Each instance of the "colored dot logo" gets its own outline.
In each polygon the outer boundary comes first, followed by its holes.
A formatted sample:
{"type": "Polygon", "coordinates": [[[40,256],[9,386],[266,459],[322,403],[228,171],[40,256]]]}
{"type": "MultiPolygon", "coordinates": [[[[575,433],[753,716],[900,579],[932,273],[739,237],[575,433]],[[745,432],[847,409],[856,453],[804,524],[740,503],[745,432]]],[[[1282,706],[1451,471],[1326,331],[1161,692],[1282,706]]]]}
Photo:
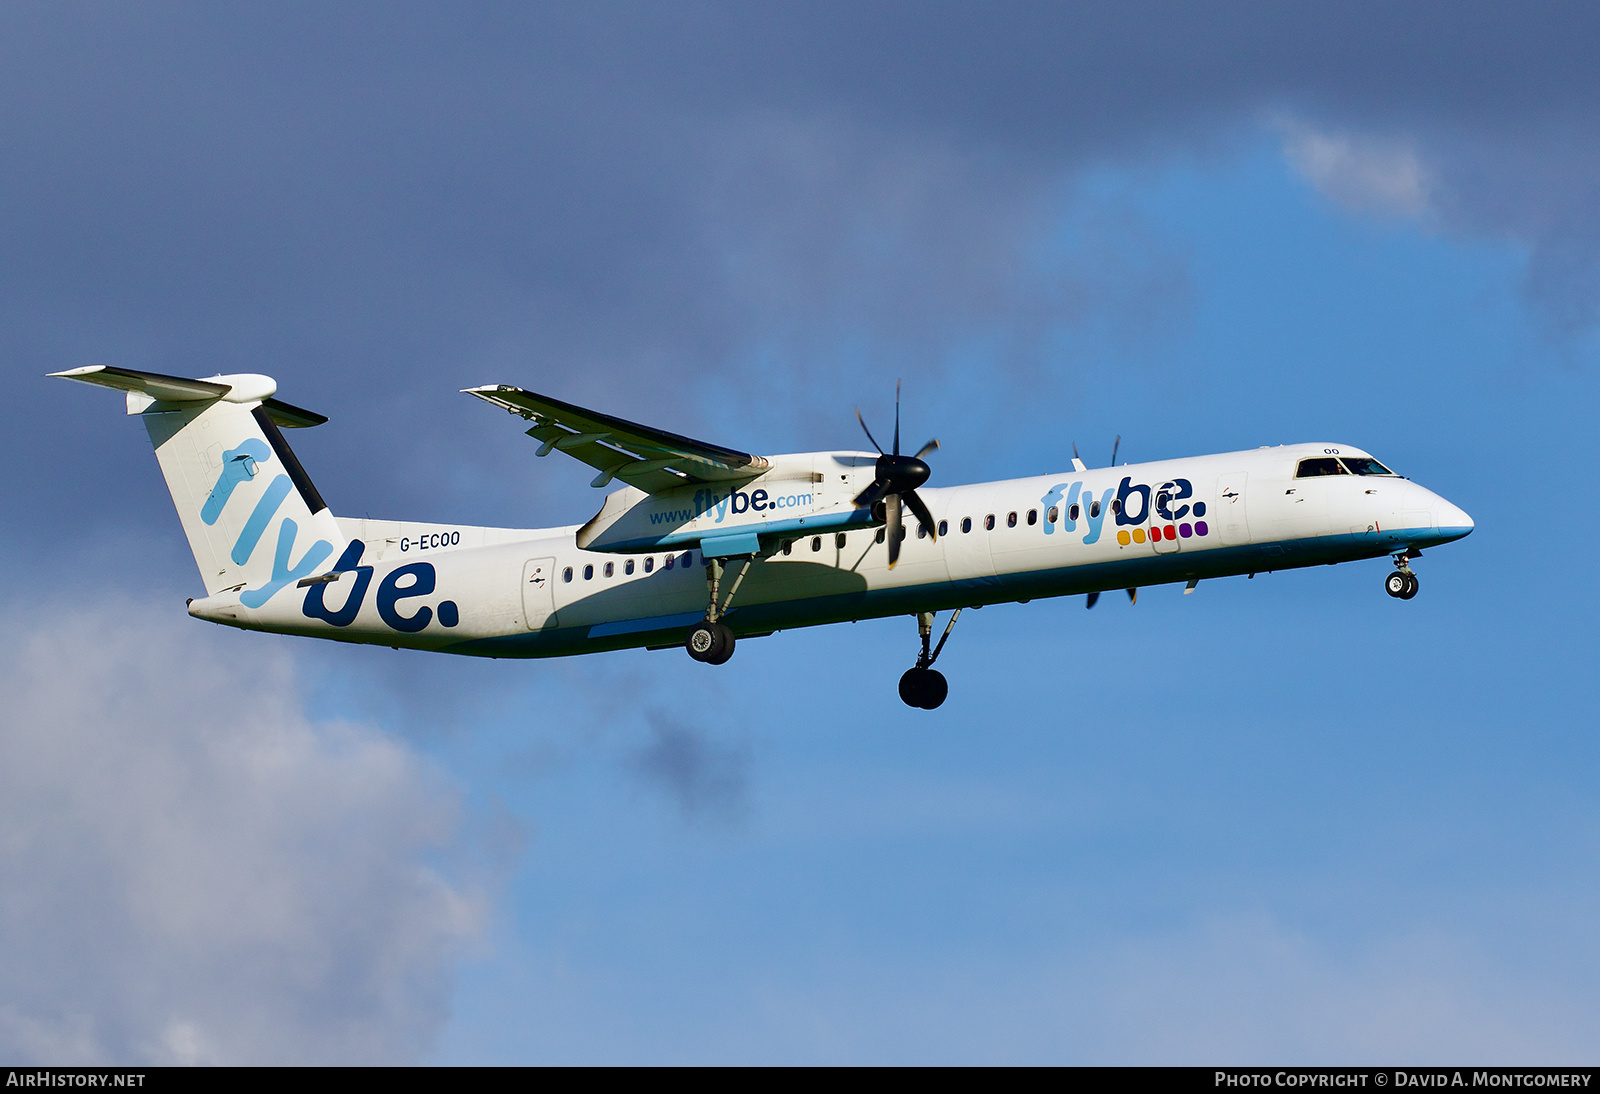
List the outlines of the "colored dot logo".
{"type": "Polygon", "coordinates": [[[1166,525],[1154,526],[1147,531],[1141,527],[1130,530],[1118,530],[1117,541],[1124,546],[1134,543],[1156,542],[1162,540],[1175,541],[1181,538],[1204,537],[1209,534],[1208,523],[1202,520],[1191,524],[1186,522],[1175,525],[1166,525]]]}

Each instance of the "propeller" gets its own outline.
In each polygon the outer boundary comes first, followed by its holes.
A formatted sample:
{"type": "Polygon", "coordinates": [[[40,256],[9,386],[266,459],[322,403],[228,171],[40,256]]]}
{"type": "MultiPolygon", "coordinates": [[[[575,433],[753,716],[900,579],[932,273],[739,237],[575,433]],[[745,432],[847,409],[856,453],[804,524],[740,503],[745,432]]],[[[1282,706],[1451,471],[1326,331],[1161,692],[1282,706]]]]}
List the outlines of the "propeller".
{"type": "Polygon", "coordinates": [[[902,530],[902,503],[910,509],[930,537],[937,541],[937,528],[927,507],[915,490],[929,479],[931,470],[922,458],[940,447],[938,439],[930,440],[913,456],[900,455],[899,409],[901,385],[897,380],[895,410],[895,422],[892,451],[886,454],[866,424],[858,407],[856,413],[859,423],[879,454],[873,482],[853,500],[857,508],[868,508],[884,503],[890,569],[899,559],[902,530]]]}

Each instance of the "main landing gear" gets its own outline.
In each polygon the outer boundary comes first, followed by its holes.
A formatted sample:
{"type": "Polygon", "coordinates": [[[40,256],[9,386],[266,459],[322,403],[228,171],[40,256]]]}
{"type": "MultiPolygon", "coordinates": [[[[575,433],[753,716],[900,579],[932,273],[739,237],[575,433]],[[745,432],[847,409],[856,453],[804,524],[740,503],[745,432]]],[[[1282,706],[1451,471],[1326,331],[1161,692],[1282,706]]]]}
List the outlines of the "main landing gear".
{"type": "Polygon", "coordinates": [[[1419,586],[1418,579],[1408,566],[1408,559],[1420,556],[1420,552],[1412,550],[1395,555],[1393,561],[1397,569],[1385,578],[1385,590],[1389,596],[1399,599],[1409,600],[1417,594],[1419,586]]]}
{"type": "Polygon", "coordinates": [[[952,615],[936,647],[929,651],[934,612],[922,612],[917,615],[921,646],[921,651],[914,667],[904,673],[899,682],[899,695],[909,707],[932,710],[942,705],[948,695],[948,684],[943,674],[932,668],[961,613],[958,608],[952,615]]]}
{"type": "Polygon", "coordinates": [[[704,621],[693,626],[686,635],[685,646],[692,659],[718,666],[728,661],[734,653],[736,635],[719,619],[726,614],[753,560],[753,556],[746,555],[725,600],[721,598],[720,587],[724,569],[721,559],[706,559],[709,600],[704,621]]]}

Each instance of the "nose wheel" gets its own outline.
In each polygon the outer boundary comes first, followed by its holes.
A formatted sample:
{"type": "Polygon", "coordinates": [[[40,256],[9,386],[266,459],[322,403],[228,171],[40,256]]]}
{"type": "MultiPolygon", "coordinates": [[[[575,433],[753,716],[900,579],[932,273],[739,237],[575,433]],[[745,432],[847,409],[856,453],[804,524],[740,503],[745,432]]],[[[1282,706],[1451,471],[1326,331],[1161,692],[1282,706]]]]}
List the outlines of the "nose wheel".
{"type": "Polygon", "coordinates": [[[1408,600],[1416,596],[1419,586],[1418,580],[1407,564],[1409,553],[1396,556],[1394,560],[1397,569],[1385,578],[1385,591],[1391,597],[1404,600],[1408,600]]]}
{"type": "Polygon", "coordinates": [[[943,648],[961,612],[958,608],[952,615],[937,645],[930,650],[931,633],[934,616],[932,612],[918,613],[918,620],[921,651],[914,666],[901,676],[898,689],[902,701],[914,708],[932,710],[943,704],[948,694],[948,683],[944,675],[932,667],[943,648]]]}

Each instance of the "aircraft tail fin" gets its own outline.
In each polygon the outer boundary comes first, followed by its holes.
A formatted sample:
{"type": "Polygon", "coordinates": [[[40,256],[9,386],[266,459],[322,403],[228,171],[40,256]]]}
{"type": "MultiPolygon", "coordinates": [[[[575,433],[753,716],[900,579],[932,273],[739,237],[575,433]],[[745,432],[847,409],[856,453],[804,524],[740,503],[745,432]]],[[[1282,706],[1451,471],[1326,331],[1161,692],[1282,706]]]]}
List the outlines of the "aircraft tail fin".
{"type": "Polygon", "coordinates": [[[343,542],[337,522],[280,432],[282,426],[294,428],[322,424],[327,418],[275,399],[276,382],[268,376],[244,374],[192,379],[97,365],[50,375],[125,391],[128,413],[142,417],[209,596],[235,589],[246,607],[259,608],[282,589],[320,571],[343,542]]]}

